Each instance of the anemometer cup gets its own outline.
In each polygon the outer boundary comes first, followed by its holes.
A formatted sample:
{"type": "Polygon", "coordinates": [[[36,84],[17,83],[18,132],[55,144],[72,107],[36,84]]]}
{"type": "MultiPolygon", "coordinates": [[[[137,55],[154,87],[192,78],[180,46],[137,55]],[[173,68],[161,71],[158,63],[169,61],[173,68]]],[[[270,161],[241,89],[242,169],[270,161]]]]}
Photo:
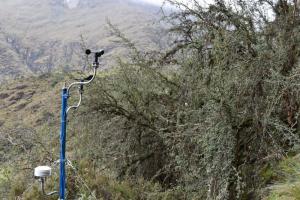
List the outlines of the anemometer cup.
{"type": "Polygon", "coordinates": [[[104,50],[102,49],[100,50],[99,50],[95,52],[93,53],[95,53],[95,57],[96,57],[100,58],[103,54],[104,56],[104,50]]]}
{"type": "Polygon", "coordinates": [[[102,49],[95,51],[91,51],[90,49],[86,49],[85,53],[87,56],[91,54],[92,53],[94,53],[94,60],[93,67],[98,68],[99,66],[99,59],[103,54],[104,56],[104,50],[102,49]]]}
{"type": "Polygon", "coordinates": [[[86,55],[90,55],[91,54],[91,50],[90,49],[86,49],[85,53],[86,55]]]}
{"type": "Polygon", "coordinates": [[[99,58],[104,54],[104,50],[98,50],[100,51],[96,51],[94,54],[94,60],[95,58],[94,63],[94,67],[97,69],[99,66],[99,58]]]}
{"type": "Polygon", "coordinates": [[[98,58],[102,56],[103,54],[104,56],[104,50],[102,49],[95,51],[91,51],[90,49],[86,49],[85,52],[86,55],[91,55],[89,54],[94,53],[96,58],[97,56],[98,58]]]}

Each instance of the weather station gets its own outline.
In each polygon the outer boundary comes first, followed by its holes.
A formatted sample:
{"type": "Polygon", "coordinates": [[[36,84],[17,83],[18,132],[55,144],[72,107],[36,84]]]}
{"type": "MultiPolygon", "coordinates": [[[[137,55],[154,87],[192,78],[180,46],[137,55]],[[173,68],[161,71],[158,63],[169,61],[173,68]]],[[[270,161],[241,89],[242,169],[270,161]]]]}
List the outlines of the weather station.
{"type": "Polygon", "coordinates": [[[97,72],[98,67],[99,69],[99,61],[100,57],[104,54],[104,50],[92,51],[88,49],[84,53],[88,56],[93,54],[94,58],[92,66],[93,70],[93,74],[85,78],[79,79],[67,86],[66,83],[62,89],[61,96],[61,115],[60,138],[60,149],[59,170],[59,191],[55,191],[47,193],[45,190],[45,186],[46,180],[52,175],[52,170],[50,166],[39,166],[34,169],[34,176],[41,181],[41,189],[44,195],[48,196],[58,194],[59,196],[59,200],[66,200],[66,165],[68,161],[66,157],[67,119],[68,114],[70,110],[75,110],[81,105],[83,92],[83,87],[91,83],[95,79],[97,72]],[[78,86],[79,99],[77,104],[72,106],[68,106],[68,100],[71,95],[71,88],[78,86]]]}

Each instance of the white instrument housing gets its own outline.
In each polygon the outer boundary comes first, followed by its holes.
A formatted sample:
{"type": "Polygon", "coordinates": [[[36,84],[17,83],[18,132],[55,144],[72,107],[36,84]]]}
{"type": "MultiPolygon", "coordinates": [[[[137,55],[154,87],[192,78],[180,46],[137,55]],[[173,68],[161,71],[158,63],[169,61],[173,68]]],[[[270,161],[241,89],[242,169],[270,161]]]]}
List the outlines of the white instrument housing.
{"type": "Polygon", "coordinates": [[[51,168],[48,166],[39,166],[35,168],[34,171],[34,175],[35,177],[44,178],[51,176],[51,168]]]}

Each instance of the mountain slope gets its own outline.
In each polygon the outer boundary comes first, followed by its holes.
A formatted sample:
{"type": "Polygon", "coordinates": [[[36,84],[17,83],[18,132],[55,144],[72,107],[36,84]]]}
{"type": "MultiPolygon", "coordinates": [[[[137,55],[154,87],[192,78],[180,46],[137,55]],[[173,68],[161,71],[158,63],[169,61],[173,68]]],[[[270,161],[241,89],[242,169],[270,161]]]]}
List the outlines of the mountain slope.
{"type": "Polygon", "coordinates": [[[144,4],[135,3],[128,0],[83,0],[79,1],[39,0],[32,0],[25,3],[21,0],[5,0],[0,2],[0,18],[3,19],[0,25],[0,71],[1,69],[0,81],[7,77],[15,77],[23,74],[52,72],[54,69],[65,70],[71,70],[78,69],[78,66],[82,66],[81,58],[82,52],[82,44],[94,48],[103,48],[109,51],[104,62],[111,65],[112,57],[119,55],[121,51],[118,45],[113,42],[114,38],[107,26],[107,19],[115,25],[129,38],[144,48],[148,49],[158,48],[154,41],[158,41],[160,37],[157,33],[157,25],[154,25],[154,21],[158,19],[157,14],[160,8],[144,4]],[[17,8],[18,12],[14,12],[17,8]]]}

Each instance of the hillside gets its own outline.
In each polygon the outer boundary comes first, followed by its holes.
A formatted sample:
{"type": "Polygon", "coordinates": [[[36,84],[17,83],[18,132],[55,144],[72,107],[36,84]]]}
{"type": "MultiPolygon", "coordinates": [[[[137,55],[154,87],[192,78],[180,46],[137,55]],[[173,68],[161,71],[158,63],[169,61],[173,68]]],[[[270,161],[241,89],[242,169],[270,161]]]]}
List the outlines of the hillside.
{"type": "MultiPolygon", "coordinates": [[[[148,25],[137,27],[140,32],[123,16],[132,16],[134,23],[145,19],[145,13],[152,13],[153,6],[126,1],[67,0],[63,1],[31,1],[26,12],[33,12],[31,8],[38,7],[36,15],[39,23],[30,28],[31,33],[20,41],[10,37],[3,40],[4,53],[12,56],[13,60],[5,60],[6,64],[23,63],[24,67],[16,66],[13,70],[36,75],[3,82],[0,87],[0,199],[53,200],[58,196],[46,197],[41,193],[40,184],[31,174],[36,165],[51,165],[53,170],[51,178],[47,179],[46,191],[58,189],[59,126],[60,104],[60,89],[64,82],[68,83],[88,72],[74,71],[73,62],[79,66],[85,61],[80,50],[83,42],[94,48],[107,44],[107,53],[101,65],[105,70],[101,70],[91,85],[85,88],[83,102],[78,110],[68,113],[67,142],[67,199],[88,200],[93,199],[120,200],[256,200],[299,199],[300,143],[300,42],[300,8],[295,1],[255,0],[217,1],[208,8],[196,3],[185,5],[182,1],[168,0],[177,9],[164,18],[169,27],[168,32],[169,41],[164,40],[164,33],[153,24],[157,34],[137,37],[135,33],[151,32],[148,25]],[[93,21],[88,14],[92,11],[94,17],[109,10],[116,16],[122,13],[122,19],[112,17],[111,21],[122,30],[113,27],[99,40],[93,28],[99,21],[88,24],[84,20],[93,21]],[[78,31],[84,30],[95,42],[88,38],[81,43],[68,35],[77,33],[74,24],[79,24],[78,31]],[[48,49],[40,52],[19,48],[25,44],[30,46],[33,40],[36,49],[48,49]],[[13,56],[17,52],[28,60],[27,64],[18,56],[13,56]],[[45,68],[41,69],[39,63],[48,63],[45,68]],[[131,12],[118,12],[119,7],[131,12]],[[161,40],[170,45],[166,50],[161,40]],[[120,55],[119,59],[109,61],[116,55],[120,55]],[[135,13],[141,10],[142,16],[135,13]],[[40,39],[49,37],[54,40],[40,39]],[[107,5],[119,5],[113,8],[107,5]],[[106,3],[100,6],[98,2],[106,3]],[[151,51],[157,48],[161,51],[151,51]]],[[[6,31],[21,35],[26,26],[6,16],[6,31]]],[[[6,1],[1,2],[9,11],[22,1],[6,1]]],[[[75,102],[76,97],[73,92],[69,99],[69,106],[75,102]]],[[[34,18],[34,14],[26,17],[28,21],[34,18]]],[[[6,77],[12,74],[8,69],[6,77]]]]}
{"type": "Polygon", "coordinates": [[[146,49],[158,48],[160,44],[157,42],[161,39],[158,27],[154,22],[159,18],[157,14],[160,8],[146,4],[135,3],[129,0],[83,0],[76,2],[73,6],[66,3],[69,1],[45,0],[33,0],[26,2],[19,0],[5,0],[0,2],[0,16],[1,20],[0,29],[0,71],[1,69],[0,81],[4,79],[33,74],[49,73],[54,70],[63,71],[82,69],[82,50],[84,44],[92,48],[102,48],[108,50],[104,62],[107,67],[111,67],[113,58],[122,54],[125,50],[115,43],[107,24],[107,19],[127,35],[127,37],[146,49]]]}

